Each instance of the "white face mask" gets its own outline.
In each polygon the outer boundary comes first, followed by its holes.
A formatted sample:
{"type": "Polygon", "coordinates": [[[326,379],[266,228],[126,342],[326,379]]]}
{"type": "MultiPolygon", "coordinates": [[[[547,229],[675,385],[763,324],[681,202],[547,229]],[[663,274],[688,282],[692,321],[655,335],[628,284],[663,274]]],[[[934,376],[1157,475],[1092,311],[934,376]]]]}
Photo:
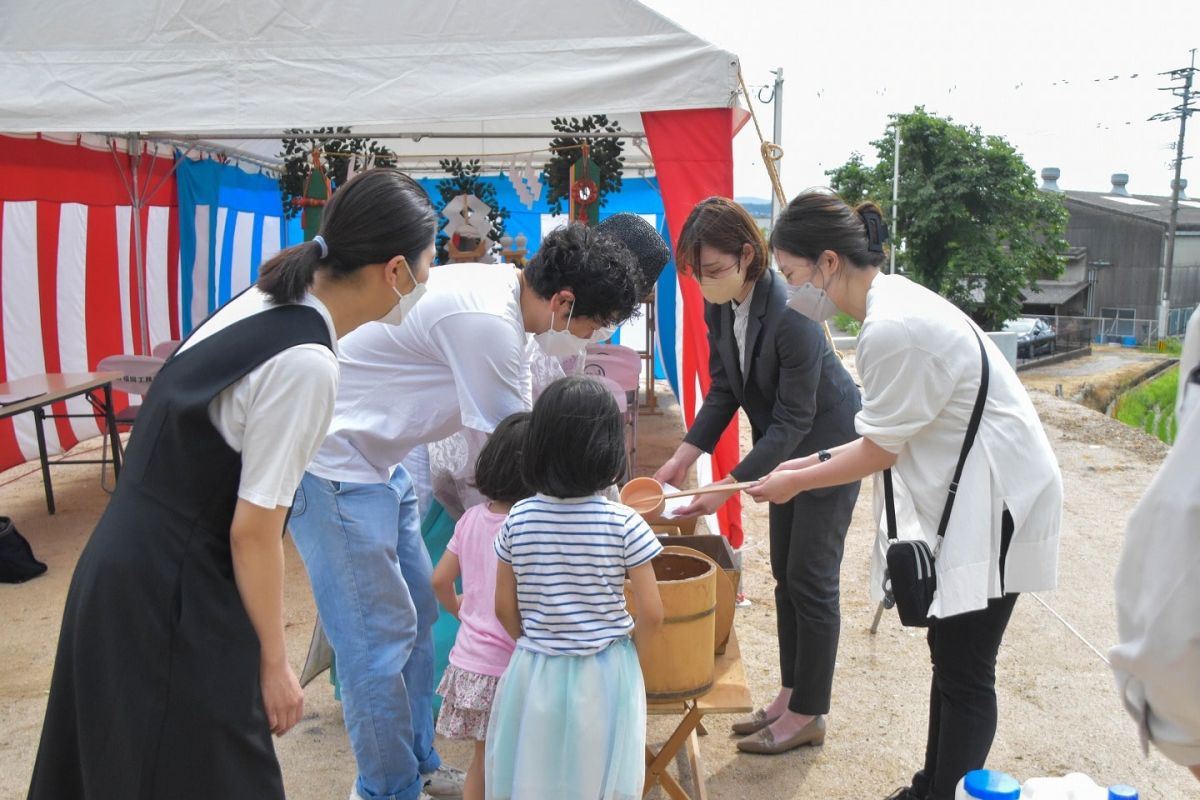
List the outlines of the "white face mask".
{"type": "Polygon", "coordinates": [[[606,341],[614,335],[617,329],[616,325],[610,325],[597,328],[589,339],[590,343],[598,344],[606,341]]]}
{"type": "Polygon", "coordinates": [[[567,326],[562,330],[554,330],[554,315],[552,311],[550,328],[546,332],[539,333],[534,336],[535,341],[545,354],[549,356],[563,358],[578,355],[585,350],[590,341],[576,336],[570,332],[569,327],[574,306],[568,316],[567,326]]]}
{"type": "Polygon", "coordinates": [[[425,295],[427,288],[425,284],[417,283],[411,270],[406,263],[406,267],[414,283],[414,287],[408,294],[401,294],[398,289],[392,287],[399,300],[390,311],[378,320],[386,324],[398,326],[402,324],[403,320],[411,311],[413,306],[425,295]]]}
{"type": "Polygon", "coordinates": [[[805,316],[818,322],[824,322],[830,319],[838,313],[838,308],[830,299],[824,289],[818,289],[811,281],[797,287],[789,286],[787,306],[805,316]]]}

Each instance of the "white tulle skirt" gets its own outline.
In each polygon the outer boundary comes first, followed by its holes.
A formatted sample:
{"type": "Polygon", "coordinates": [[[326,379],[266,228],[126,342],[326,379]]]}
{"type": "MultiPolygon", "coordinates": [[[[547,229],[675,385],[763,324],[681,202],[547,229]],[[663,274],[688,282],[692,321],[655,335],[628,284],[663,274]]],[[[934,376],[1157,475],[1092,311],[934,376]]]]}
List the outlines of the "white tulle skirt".
{"type": "Polygon", "coordinates": [[[636,800],[642,796],[645,766],[646,712],[644,683],[635,647],[630,639],[623,639],[592,656],[549,656],[518,647],[498,687],[489,724],[485,758],[486,799],[494,800],[542,798],[560,800],[636,800]]]}

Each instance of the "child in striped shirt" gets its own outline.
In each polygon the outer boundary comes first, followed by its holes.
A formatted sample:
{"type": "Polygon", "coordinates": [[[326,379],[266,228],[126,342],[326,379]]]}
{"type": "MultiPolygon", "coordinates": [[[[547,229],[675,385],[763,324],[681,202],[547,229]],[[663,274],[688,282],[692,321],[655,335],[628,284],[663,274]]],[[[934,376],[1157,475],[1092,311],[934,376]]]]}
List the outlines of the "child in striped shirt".
{"type": "Polygon", "coordinates": [[[533,409],[521,467],[527,483],[538,494],[514,504],[496,539],[497,568],[496,615],[518,645],[499,685],[488,729],[486,751],[487,799],[552,798],[559,800],[633,800],[641,797],[644,779],[646,714],[644,685],[634,642],[654,633],[662,622],[662,605],[650,560],[662,550],[652,531],[633,510],[596,494],[616,482],[625,470],[624,430],[620,412],[608,389],[590,377],[570,377],[555,382],[542,393],[533,409]],[[626,573],[639,614],[635,624],[625,606],[624,589],[626,573]]]}

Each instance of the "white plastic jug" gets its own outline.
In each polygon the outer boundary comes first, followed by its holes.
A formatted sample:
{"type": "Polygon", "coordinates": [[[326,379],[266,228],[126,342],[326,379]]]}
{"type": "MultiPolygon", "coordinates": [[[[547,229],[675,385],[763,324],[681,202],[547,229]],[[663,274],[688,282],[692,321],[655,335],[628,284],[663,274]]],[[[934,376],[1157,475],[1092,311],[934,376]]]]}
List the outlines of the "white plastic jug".
{"type": "Polygon", "coordinates": [[[975,770],[968,773],[958,783],[955,796],[956,800],[1022,800],[1021,786],[1015,779],[1006,773],[989,770],[975,770]]]}
{"type": "Polygon", "coordinates": [[[1080,773],[1074,773],[1061,777],[1032,778],[1025,782],[1020,800],[1138,800],[1138,793],[1132,787],[1121,785],[1109,787],[1101,787],[1087,776],[1080,773]]]}
{"type": "Polygon", "coordinates": [[[1045,777],[1028,779],[1023,786],[1022,800],[1107,800],[1107,789],[1099,786],[1086,775],[1079,773],[1072,773],[1062,777],[1045,777]]]}

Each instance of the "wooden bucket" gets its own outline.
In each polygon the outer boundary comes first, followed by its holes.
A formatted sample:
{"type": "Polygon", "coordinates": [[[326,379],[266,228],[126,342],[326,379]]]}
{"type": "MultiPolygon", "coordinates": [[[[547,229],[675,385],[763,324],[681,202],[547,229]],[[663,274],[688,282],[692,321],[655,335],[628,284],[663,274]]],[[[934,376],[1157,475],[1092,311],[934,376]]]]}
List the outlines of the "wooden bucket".
{"type": "Polygon", "coordinates": [[[664,610],[663,626],[658,634],[638,648],[648,702],[669,702],[694,698],[707,692],[712,686],[714,678],[714,652],[717,570],[713,563],[698,554],[663,553],[652,560],[664,610]]]}

